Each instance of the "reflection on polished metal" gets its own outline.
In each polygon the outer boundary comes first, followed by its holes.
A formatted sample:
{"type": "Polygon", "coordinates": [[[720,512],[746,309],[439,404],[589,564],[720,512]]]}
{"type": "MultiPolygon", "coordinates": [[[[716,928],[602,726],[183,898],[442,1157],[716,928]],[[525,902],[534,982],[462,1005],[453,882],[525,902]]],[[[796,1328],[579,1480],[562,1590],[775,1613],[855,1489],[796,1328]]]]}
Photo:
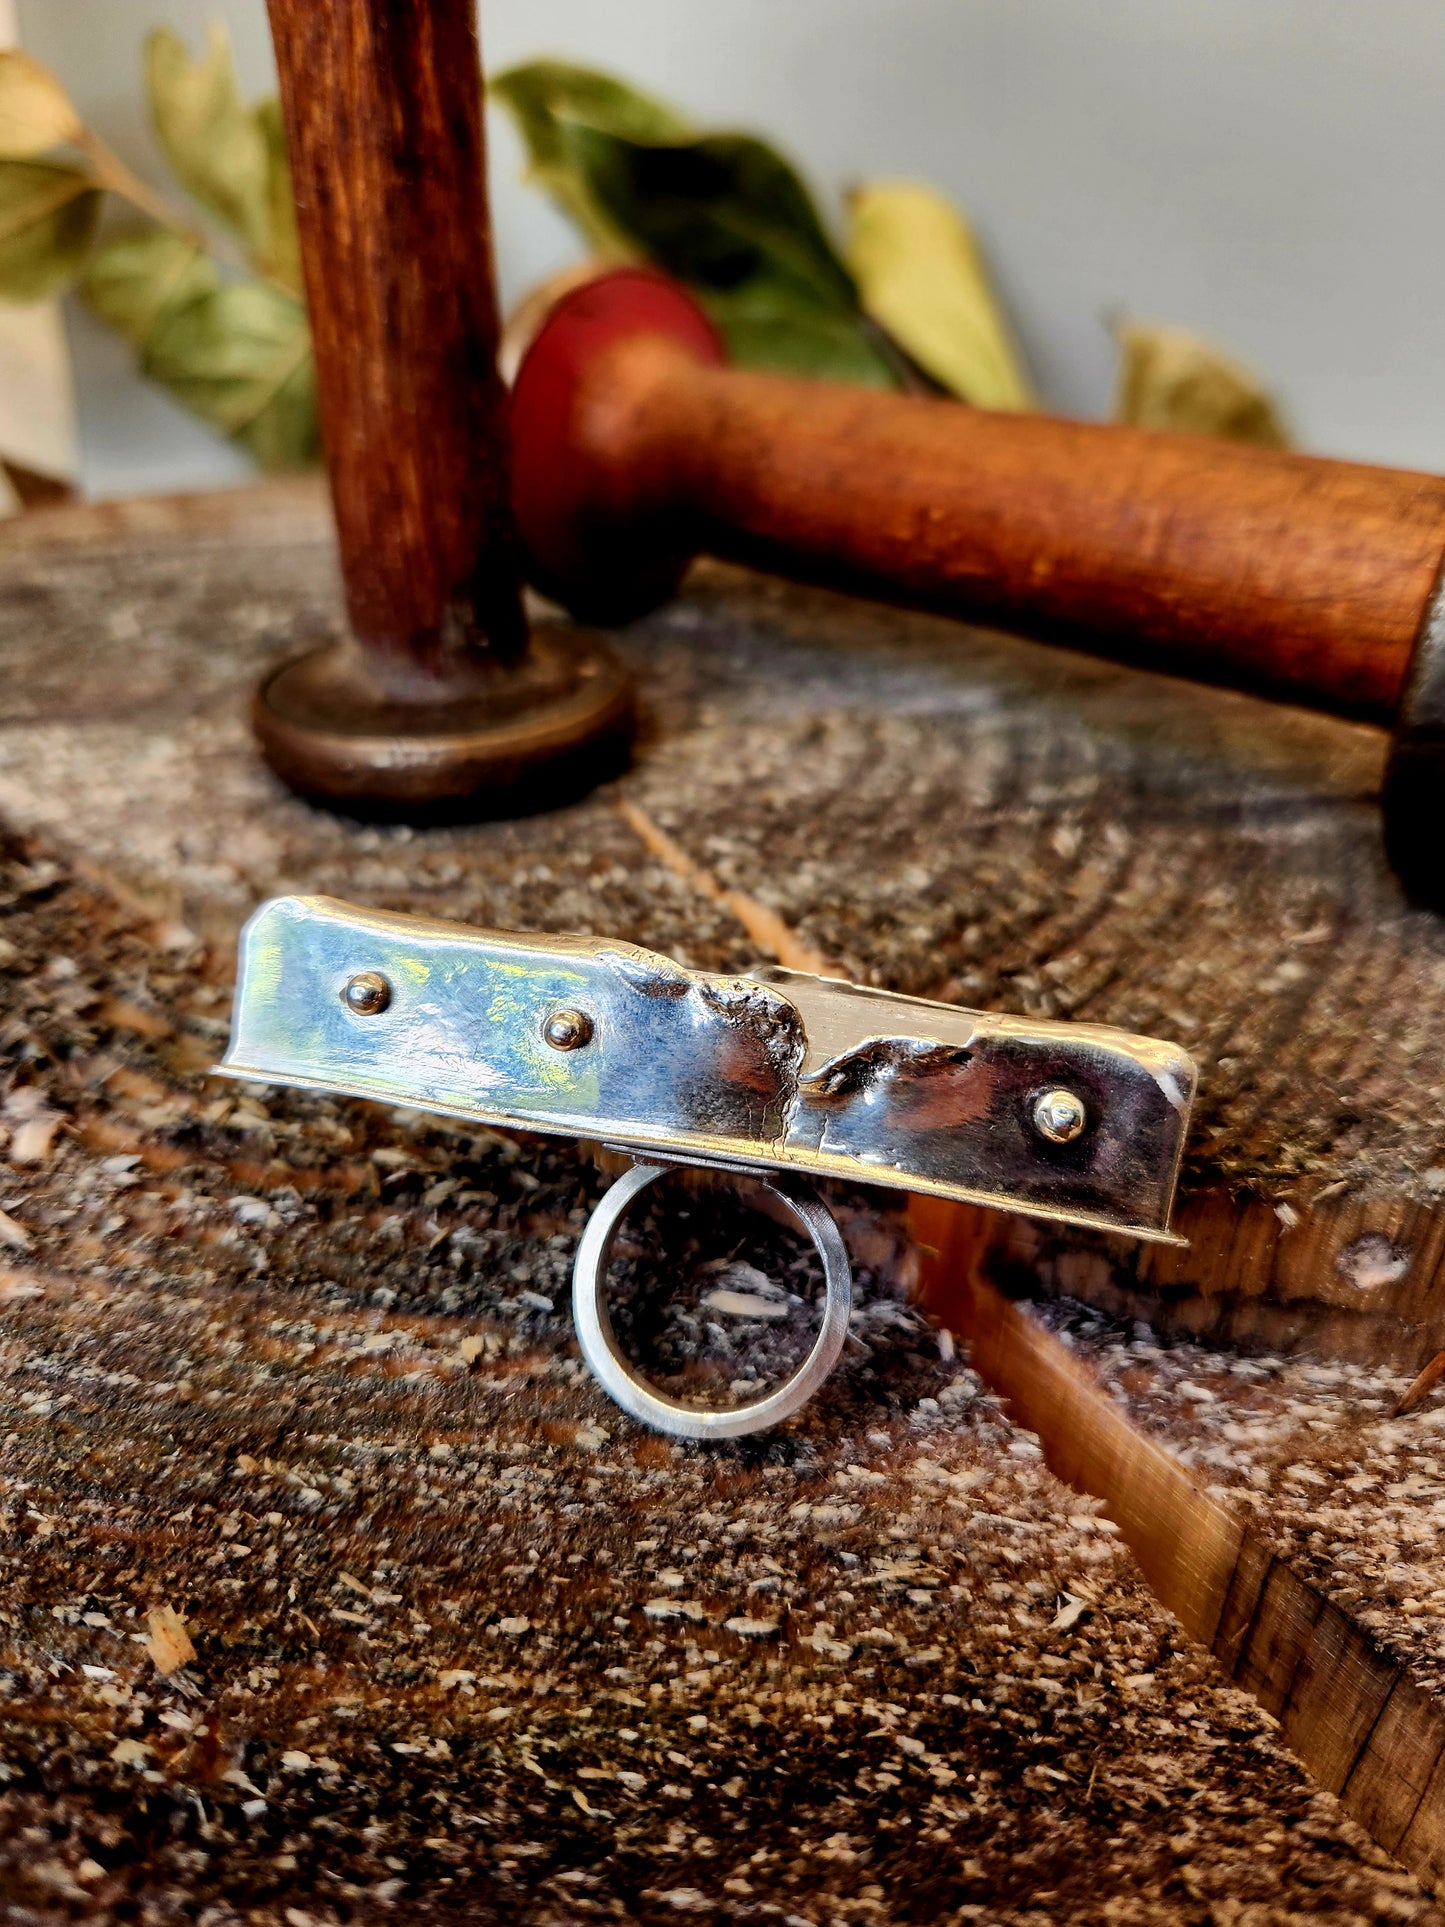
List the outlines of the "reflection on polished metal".
{"type": "Polygon", "coordinates": [[[543,1034],[547,1042],[557,1050],[574,1050],[584,1047],[591,1039],[593,1032],[592,1022],[585,1012],[573,1009],[561,1009],[548,1016],[543,1027],[543,1034]]]}
{"type": "Polygon", "coordinates": [[[331,1090],[505,1126],[607,1140],[636,1153],[879,1184],[1169,1241],[1168,1216],[1197,1073],[1191,1057],[1176,1045],[1104,1027],[981,1013],[767,966],[741,979],[698,973],[631,944],[581,937],[508,934],[378,912],[314,897],[275,899],[256,912],[243,933],[232,1039],[223,1069],[238,1077],[331,1090]],[[1057,1142],[1039,1130],[1034,1107],[1041,1090],[1081,1105],[1090,1128],[1057,1142]],[[363,970],[386,979],[392,995],[382,1014],[358,1018],[338,993],[363,970]],[[546,1026],[565,1013],[588,1026],[587,1048],[561,1048],[546,1026]]]}
{"type": "Polygon", "coordinates": [[[623,1356],[616,1342],[606,1303],[606,1278],[612,1246],[627,1211],[642,1190],[667,1174],[667,1166],[639,1162],[611,1187],[589,1219],[578,1248],[574,1267],[573,1314],[579,1345],[594,1375],[618,1404],[641,1421],[671,1435],[697,1439],[738,1437],[773,1427],[800,1409],[823,1384],[840,1355],[847,1333],[851,1304],[851,1267],[836,1221],[811,1187],[789,1180],[774,1182],[765,1172],[742,1173],[771,1192],[812,1240],[822,1264],[825,1293],[821,1326],[810,1352],[796,1372],[766,1397],[742,1406],[714,1410],[664,1398],[623,1356]]]}
{"type": "Polygon", "coordinates": [[[1081,1099],[1071,1090],[1056,1089],[1044,1093],[1036,1100],[1033,1111],[1034,1123],[1040,1134],[1055,1144],[1068,1144],[1080,1137],[1087,1125],[1087,1110],[1081,1099]]]}
{"type": "Polygon", "coordinates": [[[697,972],[631,944],[571,936],[514,935],[354,908],[323,897],[275,899],[258,910],[243,931],[231,1044],[221,1070],[236,1077],[343,1093],[495,1125],[605,1140],[642,1159],[877,1184],[1175,1244],[1169,1216],[1196,1080],[1194,1061],[1176,1045],[1108,1028],[977,1012],[771,967],[734,979],[697,972]],[[389,990],[385,1007],[353,1005],[349,987],[376,979],[389,990]]]}
{"type": "Polygon", "coordinates": [[[377,972],[363,972],[349,979],[343,992],[344,1001],[350,1010],[359,1015],[378,1015],[386,1009],[391,1000],[391,987],[387,980],[377,972]]]}

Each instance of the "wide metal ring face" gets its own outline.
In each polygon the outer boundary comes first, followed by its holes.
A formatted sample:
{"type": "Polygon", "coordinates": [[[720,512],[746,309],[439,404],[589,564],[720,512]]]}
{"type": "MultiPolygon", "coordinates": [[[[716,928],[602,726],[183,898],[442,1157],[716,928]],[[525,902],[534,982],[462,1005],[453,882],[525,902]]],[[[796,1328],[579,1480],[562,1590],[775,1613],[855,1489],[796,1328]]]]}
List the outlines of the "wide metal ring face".
{"type": "Polygon", "coordinates": [[[791,1184],[784,1188],[762,1173],[738,1173],[771,1190],[811,1239],[824,1269],[825,1297],[821,1327],[810,1353],[795,1373],[767,1397],[744,1406],[718,1411],[701,1409],[667,1399],[643,1379],[619,1351],[606,1305],[606,1281],[613,1244],[623,1218],[640,1192],[672,1168],[638,1162],[607,1191],[588,1222],[578,1248],[574,1269],[573,1312],[578,1340],[590,1369],[615,1401],[636,1418],[662,1432],[693,1439],[736,1437],[771,1428],[799,1410],[827,1379],[843,1348],[851,1309],[851,1267],[838,1227],[827,1207],[812,1189],[791,1184]]]}

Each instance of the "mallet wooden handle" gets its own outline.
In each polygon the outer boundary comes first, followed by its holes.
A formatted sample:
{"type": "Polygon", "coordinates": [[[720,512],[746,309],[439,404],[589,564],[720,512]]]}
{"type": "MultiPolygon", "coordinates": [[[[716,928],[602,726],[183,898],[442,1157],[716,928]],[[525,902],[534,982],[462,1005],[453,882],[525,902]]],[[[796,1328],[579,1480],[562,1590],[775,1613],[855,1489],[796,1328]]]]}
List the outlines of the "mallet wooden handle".
{"type": "Polygon", "coordinates": [[[1029,628],[1162,669],[1275,693],[1364,718],[1393,721],[1418,628],[1445,550],[1445,479],[1203,440],[943,405],[935,401],[727,369],[699,320],[662,296],[657,279],[633,271],[567,296],[523,363],[515,394],[518,516],[541,577],[579,613],[627,614],[671,584],[679,559],[696,549],[753,563],[775,572],[1029,628]]]}

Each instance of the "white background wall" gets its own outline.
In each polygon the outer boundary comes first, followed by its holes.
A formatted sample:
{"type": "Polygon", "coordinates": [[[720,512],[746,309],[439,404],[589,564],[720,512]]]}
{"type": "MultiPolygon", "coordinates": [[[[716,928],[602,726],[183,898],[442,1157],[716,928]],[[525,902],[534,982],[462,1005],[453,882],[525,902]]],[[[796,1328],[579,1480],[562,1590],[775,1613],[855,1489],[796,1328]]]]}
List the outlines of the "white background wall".
{"type": "MultiPolygon", "coordinates": [[[[607,66],[673,99],[704,123],[754,126],[791,150],[826,205],[856,176],[914,174],[936,181],[973,213],[1042,388],[1062,411],[1100,416],[1108,406],[1113,351],[1102,319],[1113,310],[1193,326],[1236,350],[1276,387],[1303,444],[1331,453],[1445,469],[1445,7],[1440,0],[482,0],[484,53],[492,68],[546,52],[607,66]]],[[[22,39],[60,72],[87,116],[131,159],[163,178],[145,132],[137,79],[139,43],[150,24],[166,19],[198,44],[208,17],[229,21],[245,86],[259,93],[274,85],[261,0],[17,0],[22,39]]],[[[79,368],[86,477],[96,491],[222,481],[244,465],[164,399],[126,380],[126,354],[83,317],[72,323],[79,368]]],[[[492,118],[493,199],[504,300],[576,252],[569,230],[519,178],[519,154],[509,128],[492,118]]]]}

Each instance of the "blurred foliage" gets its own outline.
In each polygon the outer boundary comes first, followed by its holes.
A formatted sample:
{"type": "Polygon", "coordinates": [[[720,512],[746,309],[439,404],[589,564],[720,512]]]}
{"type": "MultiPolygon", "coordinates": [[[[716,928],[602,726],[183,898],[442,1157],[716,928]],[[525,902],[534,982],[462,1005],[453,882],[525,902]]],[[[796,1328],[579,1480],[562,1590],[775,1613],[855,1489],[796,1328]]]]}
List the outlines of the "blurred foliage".
{"type": "MultiPolygon", "coordinates": [[[[1036,407],[1035,390],[967,219],[934,189],[919,183],[864,183],[847,198],[842,242],[836,242],[800,175],[772,145],[748,133],[699,131],[680,112],[613,77],[557,60],[518,66],[494,79],[490,91],[518,126],[533,179],[571,220],[598,261],[647,261],[689,286],[714,318],[737,364],[883,387],[933,391],[996,410],[1036,407]]],[[[83,123],[57,79],[23,51],[0,52],[0,299],[31,301],[70,290],[133,346],[141,372],[272,469],[310,464],[319,457],[315,381],[284,132],[276,100],[243,101],[224,27],[214,22],[198,59],[170,29],[156,29],[145,42],[144,77],[151,124],[192,215],[153,192],[83,123]],[[109,200],[123,215],[101,221],[109,200]]],[[[1116,419],[1282,446],[1284,433],[1269,397],[1244,367],[1195,336],[1132,322],[1116,327],[1120,358],[1116,419]]]]}
{"type": "Polygon", "coordinates": [[[921,184],[904,182],[862,185],[848,197],[850,224],[845,250],[864,308],[927,375],[948,391],[982,408],[1024,410],[1036,406],[1031,381],[990,284],[973,232],[961,214],[938,191],[921,184]]]}
{"type": "Polygon", "coordinates": [[[1120,360],[1114,419],[1145,428],[1204,434],[1268,447],[1287,448],[1288,437],[1274,401],[1250,370],[1206,341],[1184,330],[1123,321],[1114,325],[1120,360]]]}
{"type": "Polygon", "coordinates": [[[683,282],[696,294],[720,328],[734,362],[886,386],[898,386],[900,366],[864,313],[855,281],[834,247],[802,181],[788,162],[763,140],[737,133],[700,134],[670,108],[611,78],[557,61],[541,61],[510,70],[493,80],[490,92],[511,112],[528,151],[532,179],[553,197],[600,259],[646,261],[683,282]]]}
{"type": "MultiPolygon", "coordinates": [[[[529,176],[571,220],[598,261],[644,261],[686,283],[716,321],[735,363],[893,388],[931,389],[988,409],[1036,408],[1036,391],[968,220],[934,188],[914,182],[863,183],[848,196],[841,247],[791,164],[769,144],[749,134],[699,131],[674,108],[610,75],[545,59],[516,67],[493,79],[490,91],[511,113],[529,157],[529,176]]],[[[1117,331],[1121,357],[1117,420],[1278,444],[1282,430],[1267,396],[1236,361],[1197,338],[1133,322],[1117,331]]]]}
{"type": "Polygon", "coordinates": [[[0,52],[0,297],[23,302],[71,290],[134,346],[141,372],[272,469],[311,465],[319,457],[314,373],[284,137],[275,101],[243,103],[225,31],[213,24],[203,57],[194,61],[177,35],[159,28],[145,42],[145,80],[151,120],[165,157],[184,191],[223,231],[219,247],[194,220],[156,195],[82,122],[55,78],[23,52],[0,52]],[[108,196],[133,219],[115,231],[99,232],[101,210],[108,196]]]}

